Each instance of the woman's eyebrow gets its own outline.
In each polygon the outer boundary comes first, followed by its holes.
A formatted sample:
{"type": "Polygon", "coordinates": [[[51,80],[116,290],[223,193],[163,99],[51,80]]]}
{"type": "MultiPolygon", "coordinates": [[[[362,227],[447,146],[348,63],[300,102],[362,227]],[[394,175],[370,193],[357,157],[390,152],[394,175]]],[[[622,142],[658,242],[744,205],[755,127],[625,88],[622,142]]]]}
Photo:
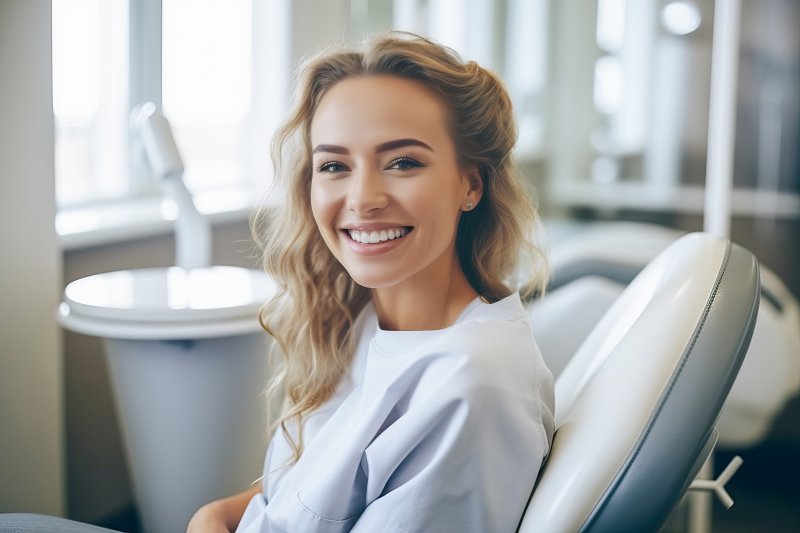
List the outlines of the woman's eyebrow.
{"type": "Polygon", "coordinates": [[[345,155],[349,155],[350,151],[346,148],[341,146],[321,144],[316,146],[311,153],[313,154],[321,152],[342,154],[345,155]]]}
{"type": "MultiPolygon", "coordinates": [[[[379,153],[399,148],[410,146],[418,146],[424,148],[433,152],[434,150],[427,144],[419,140],[411,138],[405,138],[385,142],[376,146],[375,152],[379,153]]],[[[346,147],[336,145],[320,144],[315,147],[312,151],[312,154],[323,152],[328,153],[335,153],[349,156],[350,152],[346,147]]]]}
{"type": "Polygon", "coordinates": [[[408,146],[419,146],[427,149],[433,152],[434,150],[427,144],[419,140],[411,138],[406,138],[404,139],[393,140],[378,145],[375,151],[378,153],[408,146]]]}

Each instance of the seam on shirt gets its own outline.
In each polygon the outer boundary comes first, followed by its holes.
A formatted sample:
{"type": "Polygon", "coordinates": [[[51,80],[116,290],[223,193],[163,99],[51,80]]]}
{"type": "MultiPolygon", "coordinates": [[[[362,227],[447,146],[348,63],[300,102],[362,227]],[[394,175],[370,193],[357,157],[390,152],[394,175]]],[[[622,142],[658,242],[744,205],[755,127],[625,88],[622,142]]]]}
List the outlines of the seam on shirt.
{"type": "Polygon", "coordinates": [[[321,515],[309,507],[304,503],[300,497],[300,492],[297,492],[296,495],[298,501],[301,505],[304,510],[311,514],[317,519],[324,522],[335,523],[339,524],[344,523],[358,519],[360,515],[355,515],[351,517],[342,519],[333,519],[327,518],[321,515]]]}
{"type": "Polygon", "coordinates": [[[538,424],[543,441],[543,447],[544,453],[542,461],[549,455],[550,449],[550,445],[543,419],[543,414],[545,409],[544,400],[542,394],[542,385],[539,365],[536,365],[536,372],[537,376],[536,383],[536,392],[538,400],[537,404],[538,408],[538,424]]]}
{"type": "MultiPolygon", "coordinates": [[[[536,392],[539,402],[537,402],[538,410],[538,418],[540,433],[542,437],[544,454],[542,460],[542,465],[549,455],[551,448],[551,442],[547,435],[547,431],[544,424],[543,417],[545,406],[542,394],[542,365],[536,364],[535,366],[536,382],[536,392]]],[[[536,342],[530,322],[528,322],[528,331],[531,341],[536,348],[537,352],[541,358],[540,351],[536,342]]],[[[551,415],[553,419],[553,436],[555,436],[555,404],[551,415]]],[[[542,359],[542,364],[546,366],[542,359]]],[[[555,383],[553,383],[553,388],[555,387],[555,383]]],[[[553,393],[555,397],[555,389],[553,393]]]]}
{"type": "Polygon", "coordinates": [[[552,410],[545,403],[542,396],[542,385],[539,379],[537,383],[538,392],[540,400],[539,405],[540,415],[539,419],[544,445],[545,453],[543,457],[543,461],[548,458],[552,449],[552,445],[557,429],[555,419],[555,413],[556,409],[555,402],[555,382],[551,385],[553,396],[553,401],[552,410]],[[543,413],[546,409],[548,411],[550,418],[549,424],[552,428],[552,435],[548,436],[547,429],[544,423],[543,417],[543,413]]]}

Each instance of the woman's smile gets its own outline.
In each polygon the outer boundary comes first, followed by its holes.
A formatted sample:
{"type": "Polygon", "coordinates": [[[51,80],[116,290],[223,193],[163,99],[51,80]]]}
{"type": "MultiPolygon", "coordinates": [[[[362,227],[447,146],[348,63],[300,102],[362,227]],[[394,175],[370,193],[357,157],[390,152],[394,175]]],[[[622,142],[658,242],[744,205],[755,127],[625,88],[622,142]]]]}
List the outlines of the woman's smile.
{"type": "Polygon", "coordinates": [[[406,227],[398,227],[394,228],[390,228],[387,230],[375,230],[371,231],[367,230],[346,230],[351,239],[356,242],[367,244],[374,244],[384,242],[401,238],[405,236],[407,231],[406,227]]]}
{"type": "Polygon", "coordinates": [[[393,250],[402,244],[407,235],[412,232],[413,227],[409,226],[405,226],[394,225],[386,228],[364,229],[345,229],[341,230],[342,236],[346,239],[351,250],[362,255],[379,255],[393,250]]]}

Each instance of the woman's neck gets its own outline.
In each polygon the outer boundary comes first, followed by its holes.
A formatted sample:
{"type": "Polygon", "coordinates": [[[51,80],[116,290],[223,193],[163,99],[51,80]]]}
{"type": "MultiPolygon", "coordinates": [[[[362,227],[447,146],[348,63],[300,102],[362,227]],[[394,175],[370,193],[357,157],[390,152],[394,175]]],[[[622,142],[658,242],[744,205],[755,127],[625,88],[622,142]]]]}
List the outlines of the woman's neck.
{"type": "Polygon", "coordinates": [[[403,282],[391,287],[372,289],[372,298],[381,327],[387,330],[432,330],[445,328],[453,324],[467,305],[478,296],[476,290],[471,286],[461,268],[457,258],[454,253],[448,260],[438,261],[403,282]]]}

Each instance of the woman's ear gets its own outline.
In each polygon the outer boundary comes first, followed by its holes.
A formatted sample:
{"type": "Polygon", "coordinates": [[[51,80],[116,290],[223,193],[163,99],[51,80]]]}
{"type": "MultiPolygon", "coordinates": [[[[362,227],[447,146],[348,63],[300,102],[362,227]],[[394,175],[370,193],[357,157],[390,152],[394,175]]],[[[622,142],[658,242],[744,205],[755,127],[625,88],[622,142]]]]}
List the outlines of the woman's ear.
{"type": "Polygon", "coordinates": [[[463,201],[462,210],[466,211],[470,211],[476,207],[482,198],[484,187],[483,180],[477,165],[471,165],[462,172],[462,181],[464,185],[465,192],[465,196],[463,201]]]}

